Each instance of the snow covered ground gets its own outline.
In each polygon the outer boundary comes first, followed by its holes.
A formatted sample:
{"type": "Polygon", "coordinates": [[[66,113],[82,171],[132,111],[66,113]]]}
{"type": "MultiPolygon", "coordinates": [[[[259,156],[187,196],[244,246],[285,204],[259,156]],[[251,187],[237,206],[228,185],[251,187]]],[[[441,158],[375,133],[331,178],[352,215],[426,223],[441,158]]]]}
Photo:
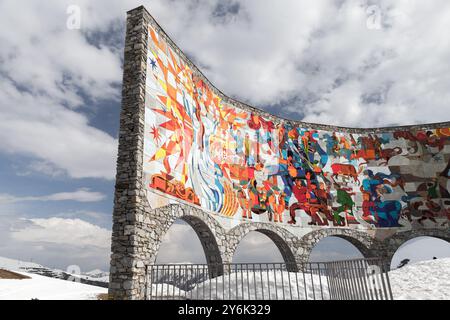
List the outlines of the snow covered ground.
{"type": "Polygon", "coordinates": [[[305,274],[305,278],[300,274],[292,272],[272,271],[273,272],[251,273],[246,274],[234,273],[207,281],[196,286],[192,291],[187,293],[189,297],[201,299],[204,297],[215,299],[230,299],[234,300],[247,299],[289,300],[318,299],[316,300],[329,299],[329,295],[326,283],[326,278],[317,275],[305,274]]]}
{"type": "MultiPolygon", "coordinates": [[[[329,299],[329,295],[326,277],[316,275],[306,274],[305,278],[300,274],[277,271],[278,272],[247,274],[234,273],[202,282],[198,284],[191,290],[183,291],[169,284],[163,284],[153,285],[147,294],[155,299],[165,299],[185,297],[189,299],[200,299],[204,298],[217,300],[228,299],[306,299],[329,299]]],[[[389,277],[394,300],[450,300],[450,258],[441,259],[419,262],[389,272],[389,277]]],[[[378,293],[382,290],[381,283],[374,285],[371,281],[367,281],[367,285],[372,292],[377,288],[378,293]]]]}
{"type": "MultiPolygon", "coordinates": [[[[329,295],[326,285],[326,278],[315,275],[310,279],[311,275],[305,276],[306,288],[303,284],[302,274],[279,272],[263,275],[263,279],[257,278],[252,274],[233,274],[220,277],[200,283],[191,290],[184,291],[167,284],[153,285],[148,294],[158,298],[170,298],[179,299],[184,297],[190,299],[199,299],[203,297],[217,299],[269,299],[269,290],[271,299],[310,299],[314,298],[319,299],[328,299],[329,295]],[[323,291],[320,291],[320,280],[323,285],[323,291]],[[287,284],[290,280],[292,291],[287,284]]],[[[12,259],[0,258],[0,268],[11,270],[30,277],[32,279],[14,280],[0,279],[0,300],[9,299],[80,299],[97,299],[97,294],[106,294],[108,289],[43,276],[22,271],[31,268],[46,268],[38,264],[18,261],[12,259]]],[[[414,299],[423,300],[441,299],[446,300],[450,299],[450,257],[411,264],[399,269],[393,270],[389,274],[394,300],[414,299]]],[[[107,276],[98,270],[94,270],[90,276],[107,279],[107,276]]]]}
{"type": "Polygon", "coordinates": [[[156,299],[173,298],[177,299],[183,297],[196,300],[200,299],[215,300],[255,300],[259,299],[272,300],[292,300],[315,299],[319,300],[324,299],[329,299],[329,295],[326,283],[326,278],[308,274],[303,278],[302,274],[290,272],[271,271],[269,272],[255,273],[249,272],[239,273],[233,273],[202,282],[196,285],[192,290],[184,291],[170,284],[154,284],[148,291],[148,295],[156,299]],[[306,283],[306,287],[302,284],[306,283]]]}
{"type": "Polygon", "coordinates": [[[77,278],[83,279],[82,283],[93,285],[99,285],[107,288],[107,284],[109,281],[109,273],[101,270],[96,269],[88,272],[78,274],[72,273],[57,269],[52,269],[33,262],[28,262],[2,257],[0,257],[0,268],[12,271],[26,272],[60,279],[77,278]]]}
{"type": "Polygon", "coordinates": [[[450,258],[439,259],[419,262],[407,265],[402,268],[391,271],[389,275],[394,298],[396,300],[450,300],[450,258]]]}
{"type": "Polygon", "coordinates": [[[97,300],[97,295],[107,293],[107,289],[95,286],[92,286],[79,283],[62,280],[24,272],[16,272],[29,277],[32,279],[12,280],[0,279],[0,300],[28,300],[32,299],[47,300],[97,300]]]}
{"type": "Polygon", "coordinates": [[[23,270],[27,268],[45,268],[41,265],[36,263],[30,262],[26,262],[18,260],[6,258],[4,257],[0,257],[0,268],[5,269],[12,271],[18,271],[23,270]]]}

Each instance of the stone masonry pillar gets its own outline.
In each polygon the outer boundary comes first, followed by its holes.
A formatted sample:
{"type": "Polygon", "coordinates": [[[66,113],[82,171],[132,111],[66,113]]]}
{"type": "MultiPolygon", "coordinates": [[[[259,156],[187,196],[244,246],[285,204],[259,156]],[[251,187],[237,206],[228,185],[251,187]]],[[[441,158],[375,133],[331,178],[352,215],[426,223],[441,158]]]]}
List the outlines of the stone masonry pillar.
{"type": "Polygon", "coordinates": [[[149,257],[150,252],[146,252],[145,247],[150,248],[152,239],[148,236],[153,223],[148,217],[144,225],[147,202],[143,186],[142,175],[145,99],[145,85],[147,58],[148,13],[141,7],[128,12],[127,18],[127,29],[124,53],[125,57],[122,94],[122,107],[120,121],[120,130],[114,205],[112,239],[112,247],[109,294],[112,299],[138,299],[144,297],[145,267],[145,262],[149,257]]]}

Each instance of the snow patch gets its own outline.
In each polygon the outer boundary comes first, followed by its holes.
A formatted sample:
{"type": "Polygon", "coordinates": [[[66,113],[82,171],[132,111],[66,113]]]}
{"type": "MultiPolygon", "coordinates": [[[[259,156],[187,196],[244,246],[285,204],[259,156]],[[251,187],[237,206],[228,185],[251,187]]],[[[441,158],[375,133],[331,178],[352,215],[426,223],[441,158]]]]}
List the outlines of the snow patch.
{"type": "Polygon", "coordinates": [[[32,279],[14,280],[0,280],[0,300],[29,300],[33,299],[46,300],[97,300],[97,295],[107,293],[107,289],[95,286],[92,286],[79,283],[61,280],[24,272],[17,272],[32,279]]]}
{"type": "Polygon", "coordinates": [[[419,262],[413,264],[409,264],[399,269],[389,272],[389,277],[393,294],[395,300],[448,300],[450,296],[450,258],[439,259],[419,262]]]}

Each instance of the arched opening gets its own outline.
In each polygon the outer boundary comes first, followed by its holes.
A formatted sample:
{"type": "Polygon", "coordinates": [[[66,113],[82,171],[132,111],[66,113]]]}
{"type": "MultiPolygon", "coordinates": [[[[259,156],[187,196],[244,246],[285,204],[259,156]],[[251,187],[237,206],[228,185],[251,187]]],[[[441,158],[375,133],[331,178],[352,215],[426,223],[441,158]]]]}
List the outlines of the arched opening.
{"type": "Polygon", "coordinates": [[[310,262],[321,262],[342,260],[364,258],[364,254],[363,253],[364,249],[362,244],[358,244],[358,242],[352,238],[340,236],[327,236],[318,241],[313,247],[310,254],[309,259],[310,262]]]}
{"type": "Polygon", "coordinates": [[[255,262],[259,263],[268,262],[272,263],[279,262],[283,262],[283,258],[280,251],[273,241],[267,236],[260,232],[252,231],[247,234],[240,242],[235,252],[234,253],[232,262],[237,263],[242,263],[255,262]]]}
{"type": "Polygon", "coordinates": [[[283,262],[286,264],[286,268],[290,271],[295,271],[298,269],[294,255],[286,242],[276,233],[274,231],[262,229],[257,229],[246,234],[239,243],[233,255],[232,262],[237,263],[279,263],[283,262]]]}
{"type": "Polygon", "coordinates": [[[160,264],[177,263],[198,263],[196,264],[206,263],[206,259],[201,242],[194,229],[186,222],[182,219],[177,219],[163,237],[156,259],[156,263],[160,264]]]}
{"type": "Polygon", "coordinates": [[[173,223],[165,234],[160,245],[156,259],[156,263],[160,263],[164,264],[171,263],[176,263],[201,264],[206,263],[210,266],[208,269],[211,277],[215,277],[223,274],[223,270],[221,253],[214,235],[208,225],[198,217],[190,216],[182,216],[173,223]]]}
{"type": "Polygon", "coordinates": [[[450,244],[448,241],[434,237],[428,236],[419,236],[404,242],[394,253],[391,260],[391,269],[401,268],[406,265],[421,261],[444,258],[450,257],[450,244]]]}

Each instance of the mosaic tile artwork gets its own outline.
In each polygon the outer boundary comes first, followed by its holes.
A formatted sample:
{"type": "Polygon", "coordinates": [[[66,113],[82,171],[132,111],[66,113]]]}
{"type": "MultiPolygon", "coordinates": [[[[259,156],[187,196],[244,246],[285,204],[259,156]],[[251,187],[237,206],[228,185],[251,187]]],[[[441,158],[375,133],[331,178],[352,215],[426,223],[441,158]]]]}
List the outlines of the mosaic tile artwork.
{"type": "Polygon", "coordinates": [[[212,213],[238,220],[269,221],[273,223],[303,226],[347,226],[361,228],[448,228],[450,215],[450,128],[408,131],[396,131],[388,130],[384,133],[317,130],[294,125],[290,122],[240,108],[222,100],[157,33],[150,27],[146,89],[145,135],[144,148],[144,173],[148,188],[199,206],[212,213]]]}

